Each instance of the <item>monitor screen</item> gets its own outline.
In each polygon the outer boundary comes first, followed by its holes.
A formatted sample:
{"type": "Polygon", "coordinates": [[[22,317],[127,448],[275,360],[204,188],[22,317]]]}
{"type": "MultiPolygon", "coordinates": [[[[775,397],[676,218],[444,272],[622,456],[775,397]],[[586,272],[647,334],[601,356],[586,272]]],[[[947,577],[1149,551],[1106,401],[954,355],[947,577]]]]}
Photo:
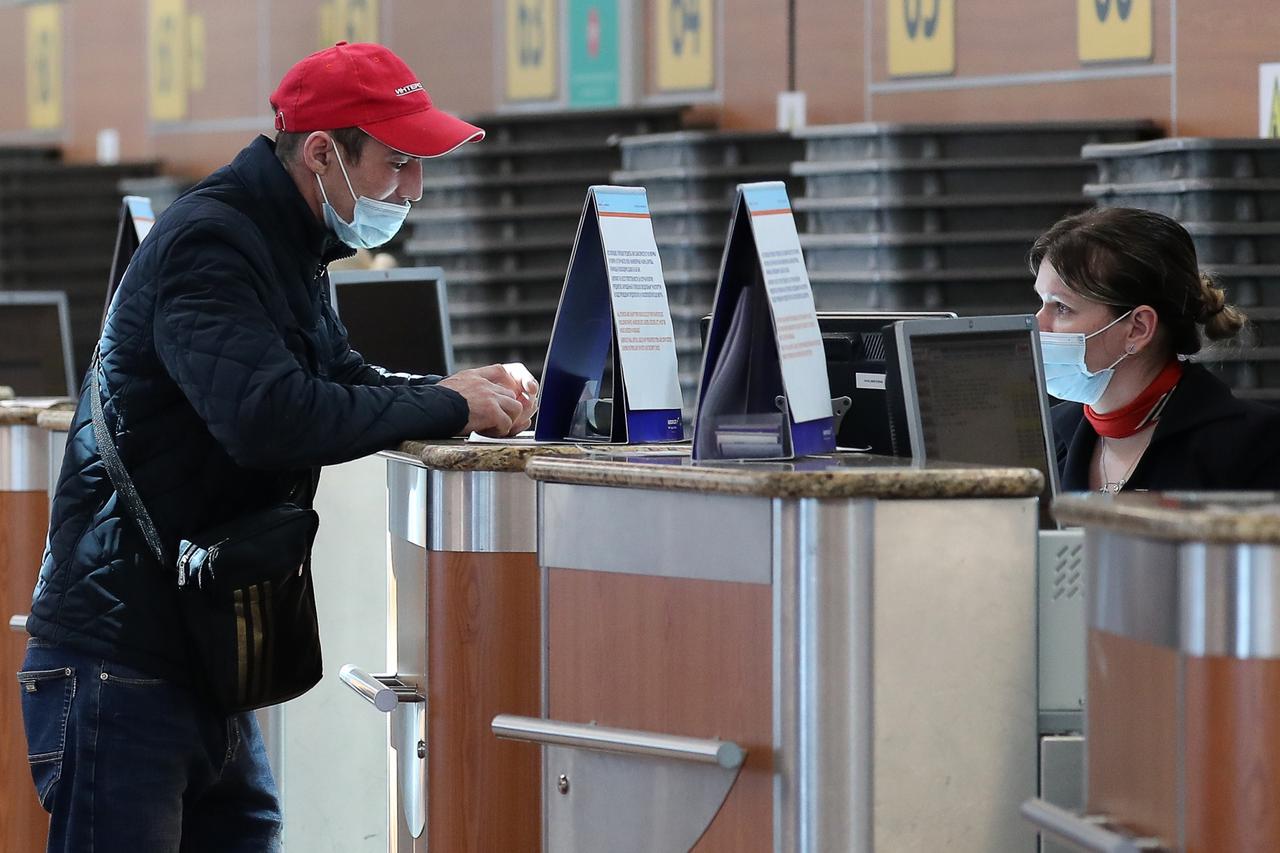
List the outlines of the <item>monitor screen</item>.
{"type": "Polygon", "coordinates": [[[60,291],[0,291],[0,385],[10,386],[19,397],[53,397],[74,396],[75,389],[70,344],[69,312],[66,294],[60,291]]]}
{"type": "Polygon", "coordinates": [[[1034,317],[1022,315],[895,323],[894,338],[906,420],[913,459],[1035,468],[1043,473],[1046,485],[1041,507],[1045,519],[1056,482],[1056,460],[1039,357],[1038,333],[1034,317]]]}
{"type": "MultiPolygon", "coordinates": [[[[852,406],[840,422],[837,434],[837,447],[861,450],[884,455],[894,455],[886,398],[886,344],[885,327],[899,320],[934,318],[956,318],[952,312],[890,312],[818,311],[817,318],[823,340],[829,387],[833,398],[849,397],[852,406]]],[[[704,348],[710,322],[710,315],[702,319],[701,329],[704,348]]],[[[909,448],[899,455],[910,455],[909,448]]]]}
{"type": "Polygon", "coordinates": [[[336,271],[330,274],[332,304],[347,331],[351,347],[362,355],[368,363],[396,372],[446,375],[453,372],[453,353],[443,271],[438,266],[370,271],[336,271]]]}

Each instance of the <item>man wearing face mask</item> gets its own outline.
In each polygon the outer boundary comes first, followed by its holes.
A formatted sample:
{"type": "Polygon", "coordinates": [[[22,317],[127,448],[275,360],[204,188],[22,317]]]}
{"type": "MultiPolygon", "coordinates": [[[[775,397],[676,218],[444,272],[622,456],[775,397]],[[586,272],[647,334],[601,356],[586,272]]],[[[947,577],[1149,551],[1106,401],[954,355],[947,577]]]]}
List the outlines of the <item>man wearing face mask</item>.
{"type": "Polygon", "coordinates": [[[163,541],[170,542],[289,499],[309,507],[321,466],[362,457],[410,438],[448,437],[471,429],[502,437],[529,426],[538,385],[521,365],[497,365],[444,377],[393,375],[367,364],[351,347],[327,300],[327,263],[391,239],[422,192],[421,157],[442,156],[484,132],[434,107],[414,73],[383,46],[339,43],[294,65],[272,96],[278,138],[261,137],[165,210],[139,248],[115,295],[100,342],[100,356],[82,389],[51,511],[48,542],[27,625],[32,637],[19,681],[36,792],[51,815],[50,851],[278,851],[281,819],[276,791],[253,712],[222,714],[202,694],[172,571],[156,562],[125,496],[112,486],[93,424],[91,397],[99,400],[106,431],[163,541]]]}
{"type": "Polygon", "coordinates": [[[1037,316],[1048,393],[1063,401],[1052,412],[1061,486],[1069,491],[1280,489],[1280,409],[1236,398],[1228,387],[1202,366],[1185,359],[1200,350],[1203,341],[1232,339],[1245,324],[1244,314],[1225,302],[1224,292],[1199,270],[1193,241],[1182,226],[1157,212],[1106,207],[1061,220],[1038,239],[1030,255],[1036,290],[1044,305],[1037,316]]]}

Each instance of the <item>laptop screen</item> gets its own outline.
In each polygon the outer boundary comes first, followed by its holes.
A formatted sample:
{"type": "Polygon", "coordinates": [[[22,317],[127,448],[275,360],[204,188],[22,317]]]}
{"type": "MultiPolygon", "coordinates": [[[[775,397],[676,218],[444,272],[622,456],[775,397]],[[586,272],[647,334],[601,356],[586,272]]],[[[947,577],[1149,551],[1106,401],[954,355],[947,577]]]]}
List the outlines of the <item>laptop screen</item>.
{"type": "Polygon", "coordinates": [[[332,303],[343,325],[347,328],[350,345],[370,364],[395,372],[448,375],[453,372],[453,351],[443,272],[438,266],[374,271],[336,271],[330,274],[332,303]]]}
{"type": "Polygon", "coordinates": [[[1038,333],[1033,316],[1019,316],[907,322],[896,325],[899,360],[913,459],[1036,468],[1044,475],[1046,487],[1042,497],[1042,519],[1050,526],[1048,511],[1058,478],[1038,345],[1038,333]]]}
{"type": "Polygon", "coordinates": [[[53,397],[74,396],[75,390],[71,357],[68,306],[65,294],[60,291],[12,291],[0,293],[0,385],[11,386],[19,397],[53,397]]]}

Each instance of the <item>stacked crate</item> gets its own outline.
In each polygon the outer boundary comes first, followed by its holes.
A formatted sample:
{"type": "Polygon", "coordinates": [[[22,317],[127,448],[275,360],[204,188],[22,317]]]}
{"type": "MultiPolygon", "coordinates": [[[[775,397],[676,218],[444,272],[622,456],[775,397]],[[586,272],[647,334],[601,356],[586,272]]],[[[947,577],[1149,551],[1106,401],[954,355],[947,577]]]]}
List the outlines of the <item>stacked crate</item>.
{"type": "Polygon", "coordinates": [[[1251,326],[1240,340],[1207,346],[1198,357],[1232,386],[1240,396],[1280,402],[1280,141],[1259,139],[1170,138],[1137,144],[1087,146],[1082,153],[1099,168],[1097,181],[1084,189],[1100,205],[1144,208],[1166,214],[1184,224],[1195,243],[1200,264],[1225,288],[1228,301],[1240,305],[1250,317],[1251,326]]]}
{"type": "Polygon", "coordinates": [[[619,140],[623,168],[613,174],[614,184],[645,187],[662,264],[674,326],[681,383],[686,411],[691,412],[695,401],[701,357],[700,319],[710,312],[738,183],[781,180],[791,182],[789,174],[792,162],[803,155],[803,145],[788,134],[777,132],[690,131],[630,137],[619,140]]]}
{"type": "Polygon", "coordinates": [[[113,253],[122,193],[120,187],[122,181],[154,176],[158,170],[154,162],[108,166],[64,164],[54,149],[11,149],[0,152],[0,290],[65,290],[69,301],[74,369],[78,376],[85,370],[99,332],[113,253]]]}
{"type": "Polygon", "coordinates": [[[663,107],[571,112],[506,114],[474,119],[487,133],[486,139],[424,164],[424,196],[409,215],[406,238],[392,249],[404,265],[440,266],[445,270],[456,365],[461,368],[495,362],[522,361],[539,374],[588,186],[608,183],[619,162],[617,136],[673,130],[681,125],[681,107],[663,107]]]}
{"type": "Polygon", "coordinates": [[[1093,166],[1081,158],[1081,147],[1090,143],[1131,141],[1156,136],[1154,125],[1136,120],[1044,123],[923,125],[881,123],[812,127],[795,132],[805,144],[805,160],[794,165],[793,174],[804,181],[804,194],[792,205],[801,221],[802,242],[818,308],[829,310],[950,310],[962,314],[1033,312],[1037,306],[1025,260],[1035,238],[1058,219],[1092,205],[1081,189],[1092,178],[1093,166]]]}

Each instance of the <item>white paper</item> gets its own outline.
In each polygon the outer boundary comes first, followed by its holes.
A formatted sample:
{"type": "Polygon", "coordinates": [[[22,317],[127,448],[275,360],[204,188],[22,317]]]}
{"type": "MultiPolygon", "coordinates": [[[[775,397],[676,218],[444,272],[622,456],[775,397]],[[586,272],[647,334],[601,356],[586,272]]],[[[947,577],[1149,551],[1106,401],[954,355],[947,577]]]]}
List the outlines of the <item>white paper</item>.
{"type": "Polygon", "coordinates": [[[831,399],[826,370],[825,354],[810,283],[794,220],[784,186],[780,181],[743,186],[762,273],[772,311],[784,385],[794,422],[805,422],[831,417],[831,399]]]}
{"type": "Polygon", "coordinates": [[[620,187],[594,187],[597,213],[609,282],[628,408],[632,410],[677,410],[682,408],[674,334],[659,255],[648,210],[647,197],[642,188],[620,187]]]}

